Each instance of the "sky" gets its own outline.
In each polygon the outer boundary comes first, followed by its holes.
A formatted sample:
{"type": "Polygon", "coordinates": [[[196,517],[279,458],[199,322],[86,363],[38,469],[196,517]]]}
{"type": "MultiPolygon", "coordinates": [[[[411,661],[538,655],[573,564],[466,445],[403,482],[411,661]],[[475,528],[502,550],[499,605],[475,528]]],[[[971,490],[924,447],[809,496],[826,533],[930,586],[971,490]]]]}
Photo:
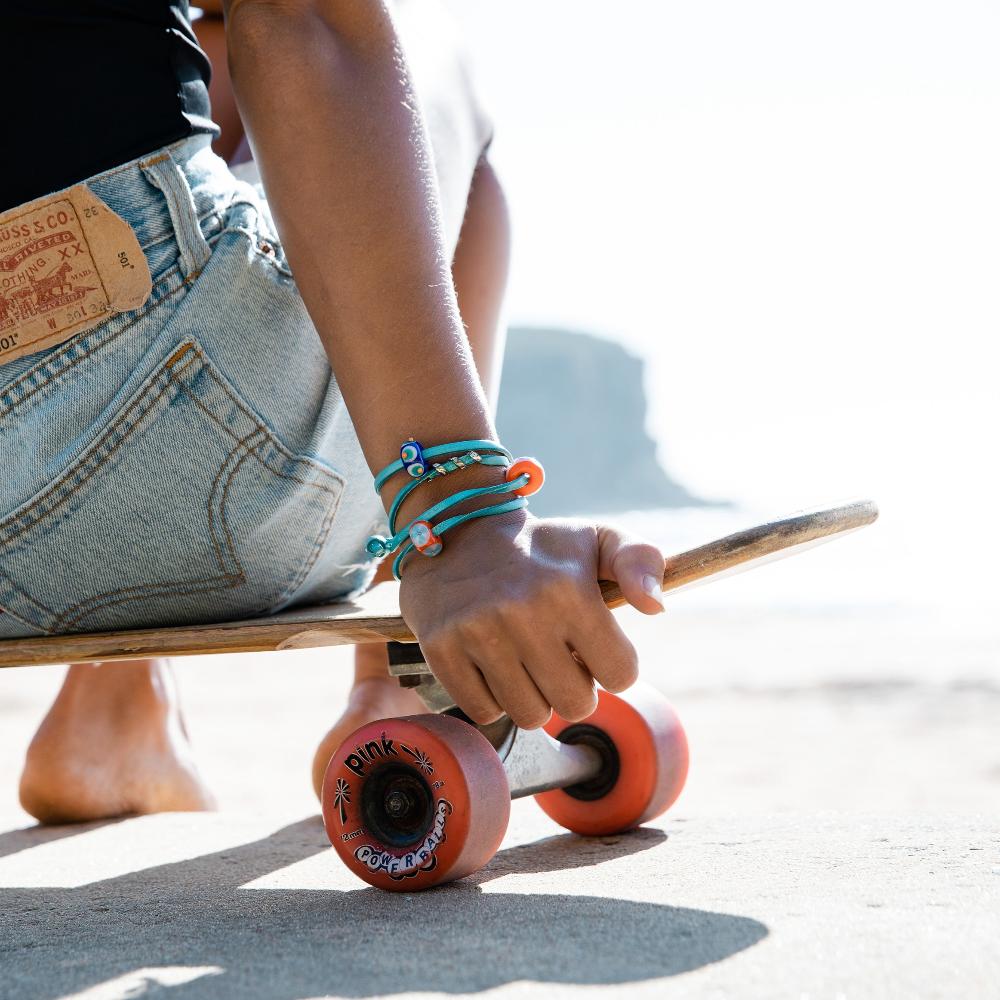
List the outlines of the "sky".
{"type": "Polygon", "coordinates": [[[478,80],[497,124],[493,155],[512,204],[515,238],[509,314],[514,322],[555,323],[611,336],[646,360],[650,426],[669,471],[694,491],[776,513],[852,496],[874,496],[884,512],[858,585],[996,606],[993,566],[1000,552],[990,527],[1000,485],[993,441],[1000,422],[997,276],[1000,265],[1000,7],[977,2],[685,2],[564,0],[451,0],[475,59],[478,80]]]}

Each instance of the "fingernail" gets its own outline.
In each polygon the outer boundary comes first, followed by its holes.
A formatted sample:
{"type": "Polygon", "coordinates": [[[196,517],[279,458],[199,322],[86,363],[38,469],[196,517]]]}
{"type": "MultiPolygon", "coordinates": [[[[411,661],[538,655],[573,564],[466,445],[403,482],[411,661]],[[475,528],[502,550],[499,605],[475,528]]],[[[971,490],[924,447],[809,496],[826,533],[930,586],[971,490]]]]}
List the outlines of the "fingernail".
{"type": "Polygon", "coordinates": [[[664,599],[660,580],[651,574],[643,575],[642,582],[643,590],[656,601],[660,605],[661,609],[664,608],[664,599]]]}

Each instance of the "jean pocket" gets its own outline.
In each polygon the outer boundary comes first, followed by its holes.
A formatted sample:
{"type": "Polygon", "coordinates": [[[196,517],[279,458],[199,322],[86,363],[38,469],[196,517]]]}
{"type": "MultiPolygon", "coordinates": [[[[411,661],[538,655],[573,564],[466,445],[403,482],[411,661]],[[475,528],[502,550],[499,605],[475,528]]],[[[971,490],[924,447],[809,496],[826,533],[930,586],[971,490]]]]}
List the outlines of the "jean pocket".
{"type": "Polygon", "coordinates": [[[190,624],[260,614],[281,606],[305,580],[330,534],[345,484],[337,472],[311,456],[293,454],[250,407],[193,338],[186,338],[66,463],[60,474],[0,521],[0,608],[31,628],[51,634],[170,624],[190,624]]]}

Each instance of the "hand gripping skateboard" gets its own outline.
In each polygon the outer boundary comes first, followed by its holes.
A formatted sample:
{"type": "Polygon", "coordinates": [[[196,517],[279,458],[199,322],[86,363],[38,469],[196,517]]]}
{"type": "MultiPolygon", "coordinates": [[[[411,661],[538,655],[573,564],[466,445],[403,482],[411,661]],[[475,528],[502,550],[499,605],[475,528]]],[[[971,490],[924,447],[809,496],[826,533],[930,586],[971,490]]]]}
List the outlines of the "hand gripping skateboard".
{"type": "MultiPolygon", "coordinates": [[[[567,829],[585,835],[612,834],[632,828],[665,812],[682,791],[688,768],[687,742],[680,721],[663,695],[640,682],[621,695],[599,690],[597,710],[584,722],[571,724],[554,716],[543,730],[521,730],[505,717],[487,726],[475,726],[460,710],[430,670],[400,614],[395,586],[381,585],[355,601],[297,610],[248,621],[0,641],[0,667],[231,652],[245,652],[388,641],[391,673],[419,694],[431,714],[375,721],[351,733],[331,760],[322,791],[323,818],[332,844],[345,864],[366,882],[387,890],[414,891],[463,877],[486,865],[498,848],[508,825],[511,799],[533,795],[548,816],[567,829]]],[[[778,558],[874,522],[878,508],[867,500],[830,508],[800,513],[744,530],[667,558],[663,586],[665,593],[778,558]]],[[[618,586],[603,580],[600,587],[609,608],[625,603],[618,586]]]]}

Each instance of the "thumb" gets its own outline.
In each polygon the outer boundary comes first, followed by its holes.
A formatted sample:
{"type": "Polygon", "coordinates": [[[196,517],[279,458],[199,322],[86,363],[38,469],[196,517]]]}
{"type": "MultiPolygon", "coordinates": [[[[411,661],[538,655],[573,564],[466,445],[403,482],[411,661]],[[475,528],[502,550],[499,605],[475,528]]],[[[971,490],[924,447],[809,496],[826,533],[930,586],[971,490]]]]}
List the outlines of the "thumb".
{"type": "Polygon", "coordinates": [[[664,611],[663,595],[661,586],[665,568],[664,556],[657,547],[614,527],[598,524],[598,578],[613,580],[619,585],[626,600],[639,611],[651,615],[664,611]]]}

